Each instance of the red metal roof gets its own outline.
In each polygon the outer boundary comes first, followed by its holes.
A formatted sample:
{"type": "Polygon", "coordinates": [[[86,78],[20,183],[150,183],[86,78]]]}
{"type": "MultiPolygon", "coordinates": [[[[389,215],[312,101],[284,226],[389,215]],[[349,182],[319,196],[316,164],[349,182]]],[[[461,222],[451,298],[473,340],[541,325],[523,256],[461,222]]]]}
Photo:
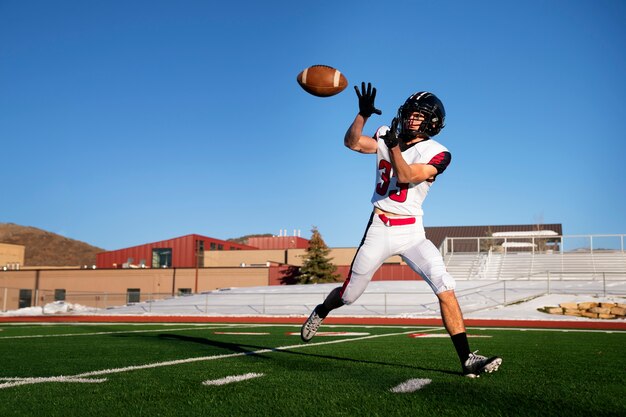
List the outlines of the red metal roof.
{"type": "Polygon", "coordinates": [[[196,251],[196,241],[204,242],[204,250],[231,250],[256,249],[255,247],[217,239],[197,234],[192,234],[183,236],[116,250],[98,253],[96,256],[96,264],[97,268],[109,268],[120,267],[131,260],[132,265],[139,265],[143,262],[148,268],[152,266],[153,249],[171,249],[172,260],[170,267],[195,267],[196,251]]]}

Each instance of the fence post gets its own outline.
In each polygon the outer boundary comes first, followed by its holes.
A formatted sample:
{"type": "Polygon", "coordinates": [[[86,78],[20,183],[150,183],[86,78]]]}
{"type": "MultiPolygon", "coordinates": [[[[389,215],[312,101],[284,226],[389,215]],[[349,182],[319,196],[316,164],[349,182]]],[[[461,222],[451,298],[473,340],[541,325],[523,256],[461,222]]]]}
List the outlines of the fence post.
{"type": "Polygon", "coordinates": [[[606,276],[605,272],[602,272],[603,278],[603,296],[606,297],[606,276]]]}
{"type": "Polygon", "coordinates": [[[506,305],[506,280],[502,280],[503,284],[503,305],[506,305]]]}
{"type": "Polygon", "coordinates": [[[549,296],[550,292],[550,272],[548,269],[547,274],[547,293],[549,296]]]}

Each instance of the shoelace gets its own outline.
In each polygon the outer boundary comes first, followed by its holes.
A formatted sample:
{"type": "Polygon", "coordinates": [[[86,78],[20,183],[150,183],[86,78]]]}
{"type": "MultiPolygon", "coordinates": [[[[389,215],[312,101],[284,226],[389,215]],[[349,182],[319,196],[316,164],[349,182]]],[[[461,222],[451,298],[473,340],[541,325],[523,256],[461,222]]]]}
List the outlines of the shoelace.
{"type": "Polygon", "coordinates": [[[477,355],[478,351],[478,350],[469,355],[467,362],[467,366],[471,366],[475,364],[483,361],[487,359],[487,358],[481,355],[477,355]]]}
{"type": "Polygon", "coordinates": [[[307,324],[306,328],[310,331],[317,331],[318,328],[321,323],[322,320],[321,319],[316,313],[307,324]]]}

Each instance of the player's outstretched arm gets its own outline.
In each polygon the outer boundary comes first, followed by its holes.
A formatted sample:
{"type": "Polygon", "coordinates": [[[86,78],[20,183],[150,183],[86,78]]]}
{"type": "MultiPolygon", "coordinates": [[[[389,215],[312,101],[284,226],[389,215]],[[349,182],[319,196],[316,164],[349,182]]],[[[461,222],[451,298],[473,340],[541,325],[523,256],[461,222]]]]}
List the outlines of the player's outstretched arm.
{"type": "Polygon", "coordinates": [[[359,108],[359,113],[349,128],[344,138],[344,145],[349,148],[358,152],[365,153],[375,153],[377,149],[377,142],[373,138],[362,134],[363,128],[368,118],[373,114],[383,114],[380,110],[375,107],[376,88],[372,88],[371,83],[367,83],[367,88],[363,81],[361,87],[361,91],[355,86],[355,90],[358,98],[359,108]]]}
{"type": "Polygon", "coordinates": [[[365,124],[365,119],[362,115],[358,114],[353,122],[348,129],[344,137],[344,145],[350,149],[362,153],[376,153],[377,149],[377,143],[375,139],[369,136],[363,135],[362,131],[365,124]]]}

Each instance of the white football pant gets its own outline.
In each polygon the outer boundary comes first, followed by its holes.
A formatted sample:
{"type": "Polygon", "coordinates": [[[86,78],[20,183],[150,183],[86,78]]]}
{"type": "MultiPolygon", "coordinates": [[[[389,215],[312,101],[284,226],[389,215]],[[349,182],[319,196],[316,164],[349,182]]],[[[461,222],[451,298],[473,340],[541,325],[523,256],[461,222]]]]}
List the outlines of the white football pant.
{"type": "Polygon", "coordinates": [[[398,255],[418,274],[424,279],[436,294],[455,289],[455,282],[453,278],[447,271],[441,254],[431,241],[426,238],[421,216],[416,217],[416,224],[391,226],[387,225],[374,213],[368,224],[366,232],[353,261],[350,274],[343,286],[341,297],[344,304],[352,304],[362,295],[374,274],[388,257],[398,255]]]}

